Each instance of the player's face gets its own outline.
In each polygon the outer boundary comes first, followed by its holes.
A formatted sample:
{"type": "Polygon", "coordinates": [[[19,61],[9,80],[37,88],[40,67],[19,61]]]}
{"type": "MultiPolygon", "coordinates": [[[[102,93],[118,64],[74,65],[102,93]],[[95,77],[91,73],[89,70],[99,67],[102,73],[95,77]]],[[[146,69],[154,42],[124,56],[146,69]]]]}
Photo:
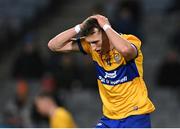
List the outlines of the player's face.
{"type": "Polygon", "coordinates": [[[87,41],[90,43],[92,50],[97,51],[95,52],[101,53],[102,44],[103,40],[102,32],[100,31],[96,28],[95,28],[92,34],[87,36],[86,38],[86,42],[87,41]]]}

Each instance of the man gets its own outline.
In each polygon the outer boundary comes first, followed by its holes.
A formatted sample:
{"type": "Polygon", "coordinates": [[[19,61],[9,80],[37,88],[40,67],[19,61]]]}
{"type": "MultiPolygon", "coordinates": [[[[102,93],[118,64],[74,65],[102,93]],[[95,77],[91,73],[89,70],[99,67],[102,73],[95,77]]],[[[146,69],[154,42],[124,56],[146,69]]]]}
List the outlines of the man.
{"type": "Polygon", "coordinates": [[[156,109],[150,100],[149,101],[147,90],[145,84],[143,80],[143,70],[142,66],[143,60],[143,56],[141,50],[141,41],[136,37],[132,35],[127,35],[123,34],[119,35],[111,26],[107,18],[101,15],[95,15],[90,17],[80,24],[61,33],[52,39],[48,44],[49,48],[53,51],[61,52],[76,51],[80,51],[91,56],[94,63],[96,67],[97,73],[97,80],[99,88],[100,95],[103,103],[103,115],[104,115],[96,127],[99,128],[123,128],[121,127],[130,128],[151,127],[150,118],[150,113],[156,109]],[[82,35],[82,38],[75,40],[73,39],[80,31],[82,35]]]}
{"type": "Polygon", "coordinates": [[[64,108],[62,107],[58,107],[57,105],[51,96],[52,95],[50,95],[46,93],[42,93],[36,98],[35,103],[38,110],[42,115],[47,116],[50,118],[50,127],[53,128],[76,128],[76,125],[71,114],[64,108]]]}

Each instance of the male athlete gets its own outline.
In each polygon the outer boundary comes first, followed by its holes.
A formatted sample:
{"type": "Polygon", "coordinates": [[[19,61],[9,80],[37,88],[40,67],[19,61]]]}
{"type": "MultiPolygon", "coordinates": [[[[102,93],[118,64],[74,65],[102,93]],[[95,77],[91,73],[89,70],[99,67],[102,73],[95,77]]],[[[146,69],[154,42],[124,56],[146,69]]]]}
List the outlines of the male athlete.
{"type": "Polygon", "coordinates": [[[149,100],[147,91],[146,86],[143,79],[143,69],[142,65],[143,61],[143,56],[141,50],[141,41],[136,37],[132,35],[118,34],[111,26],[107,18],[101,15],[93,15],[88,18],[80,24],[61,33],[55,37],[48,43],[48,47],[53,51],[61,52],[72,51],[80,51],[91,56],[94,63],[96,67],[97,73],[97,80],[100,94],[103,104],[103,115],[104,115],[96,126],[96,128],[150,128],[151,126],[150,117],[150,113],[156,109],[150,100],[149,100]],[[72,39],[81,32],[82,37],[78,39],[72,39]]]}

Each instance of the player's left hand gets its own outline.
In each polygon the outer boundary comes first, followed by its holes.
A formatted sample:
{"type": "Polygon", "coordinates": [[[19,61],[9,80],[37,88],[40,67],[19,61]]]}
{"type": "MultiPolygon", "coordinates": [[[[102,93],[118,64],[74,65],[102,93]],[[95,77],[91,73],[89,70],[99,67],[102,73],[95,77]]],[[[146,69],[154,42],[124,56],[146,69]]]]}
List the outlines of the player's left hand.
{"type": "Polygon", "coordinates": [[[101,27],[102,29],[105,24],[111,25],[110,24],[108,18],[104,17],[106,16],[98,15],[94,15],[90,17],[93,18],[97,19],[98,22],[101,27]]]}

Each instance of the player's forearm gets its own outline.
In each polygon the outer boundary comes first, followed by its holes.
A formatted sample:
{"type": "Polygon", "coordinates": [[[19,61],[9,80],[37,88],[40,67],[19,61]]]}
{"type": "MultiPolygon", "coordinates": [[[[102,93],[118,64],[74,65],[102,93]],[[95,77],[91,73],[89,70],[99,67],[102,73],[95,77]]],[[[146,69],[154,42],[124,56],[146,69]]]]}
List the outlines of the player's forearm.
{"type": "Polygon", "coordinates": [[[114,30],[111,28],[109,28],[105,31],[110,41],[111,44],[112,42],[112,44],[124,57],[128,60],[133,58],[134,56],[134,49],[131,44],[130,42],[125,39],[121,38],[119,34],[114,30]]]}
{"type": "Polygon", "coordinates": [[[48,46],[52,51],[56,51],[56,50],[60,49],[67,44],[70,39],[71,41],[71,37],[72,38],[77,34],[74,28],[75,27],[71,28],[59,34],[49,41],[48,46]]]}

